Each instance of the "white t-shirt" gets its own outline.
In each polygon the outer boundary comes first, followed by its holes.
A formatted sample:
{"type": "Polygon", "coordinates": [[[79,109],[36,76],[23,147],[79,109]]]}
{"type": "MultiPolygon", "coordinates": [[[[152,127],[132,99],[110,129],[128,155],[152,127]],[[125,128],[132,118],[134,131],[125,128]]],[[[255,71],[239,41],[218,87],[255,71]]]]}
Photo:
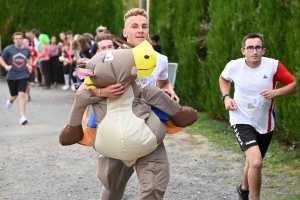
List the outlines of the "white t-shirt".
{"type": "Polygon", "coordinates": [[[261,65],[254,69],[247,66],[244,58],[230,61],[226,66],[221,75],[227,80],[234,82],[234,99],[237,105],[237,109],[229,112],[231,125],[238,124],[248,124],[254,127],[257,132],[264,134],[273,131],[275,126],[274,99],[270,100],[266,100],[263,96],[259,95],[263,89],[275,89],[278,81],[285,85],[294,81],[294,78],[286,69],[280,61],[269,58],[262,57],[261,65]]]}
{"type": "Polygon", "coordinates": [[[138,77],[136,80],[137,85],[141,88],[143,88],[149,85],[157,86],[156,85],[156,81],[159,80],[166,80],[168,77],[168,61],[167,57],[157,52],[155,52],[156,54],[156,60],[157,58],[156,66],[154,70],[151,74],[150,76],[146,76],[138,77]]]}

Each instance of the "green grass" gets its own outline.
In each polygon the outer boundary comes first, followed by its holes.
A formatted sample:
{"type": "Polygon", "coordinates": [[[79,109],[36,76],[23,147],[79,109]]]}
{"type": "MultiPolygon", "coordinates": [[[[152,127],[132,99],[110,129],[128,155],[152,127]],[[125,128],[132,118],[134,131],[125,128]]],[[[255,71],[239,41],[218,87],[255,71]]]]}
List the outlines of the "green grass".
{"type": "MultiPolygon", "coordinates": [[[[297,182],[296,185],[300,185],[300,148],[291,149],[290,147],[285,144],[280,143],[273,140],[264,159],[264,169],[267,169],[266,176],[271,178],[275,180],[280,175],[288,176],[295,178],[297,182]]],[[[217,147],[232,151],[238,153],[245,155],[240,149],[239,145],[236,141],[234,134],[228,122],[220,122],[222,121],[212,119],[210,115],[206,113],[198,112],[198,121],[184,130],[189,134],[194,135],[200,134],[204,136],[217,147]]],[[[292,200],[298,198],[290,197],[286,199],[292,200]]],[[[273,133],[276,134],[276,129],[273,133]]]]}

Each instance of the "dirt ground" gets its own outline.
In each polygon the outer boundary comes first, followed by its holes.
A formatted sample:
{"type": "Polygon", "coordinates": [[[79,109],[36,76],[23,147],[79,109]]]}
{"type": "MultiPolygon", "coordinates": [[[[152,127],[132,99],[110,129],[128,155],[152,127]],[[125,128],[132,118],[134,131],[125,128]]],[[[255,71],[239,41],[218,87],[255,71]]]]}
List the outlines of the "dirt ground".
{"type": "MultiPolygon", "coordinates": [[[[0,82],[0,132],[0,200],[26,200],[31,199],[48,200],[97,200],[102,186],[96,175],[98,154],[90,147],[75,145],[64,147],[59,144],[58,137],[62,126],[67,123],[72,104],[72,99],[75,94],[71,91],[63,91],[59,88],[48,90],[43,90],[38,87],[32,88],[32,101],[27,104],[26,116],[30,122],[24,126],[18,125],[18,99],[9,110],[4,106],[8,96],[8,90],[6,82],[0,82]]],[[[164,199],[169,200],[234,200],[238,199],[234,186],[240,181],[245,156],[217,148],[201,135],[193,136],[181,132],[166,137],[165,142],[171,169],[171,177],[164,199]]],[[[289,184],[293,186],[295,179],[278,174],[275,178],[263,176],[262,199],[281,199],[294,193],[289,184]]],[[[135,200],[139,190],[139,184],[135,173],[128,183],[123,200],[135,200]]]]}

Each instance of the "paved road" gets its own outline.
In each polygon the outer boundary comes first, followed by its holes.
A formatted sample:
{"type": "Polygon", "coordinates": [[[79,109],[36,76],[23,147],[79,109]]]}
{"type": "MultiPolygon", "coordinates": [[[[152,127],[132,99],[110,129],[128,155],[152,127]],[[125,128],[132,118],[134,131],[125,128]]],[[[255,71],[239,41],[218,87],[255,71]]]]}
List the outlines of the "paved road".
{"type": "Polygon", "coordinates": [[[59,88],[49,90],[45,90],[40,87],[31,88],[31,93],[32,101],[27,103],[26,107],[26,111],[25,115],[29,122],[27,125],[23,126],[18,125],[19,115],[19,100],[17,99],[9,110],[5,106],[6,101],[9,96],[9,92],[8,87],[6,81],[2,81],[0,84],[0,129],[1,131],[0,138],[6,137],[7,135],[11,136],[9,137],[16,136],[47,134],[59,133],[60,129],[67,121],[72,105],[72,99],[75,93],[70,90],[64,91],[59,88]]]}
{"type": "MultiPolygon", "coordinates": [[[[33,199],[42,200],[78,200],[89,199],[94,200],[99,197],[101,185],[96,176],[98,154],[90,147],[85,147],[78,144],[66,147],[61,146],[58,141],[58,136],[63,125],[67,123],[74,95],[72,91],[63,91],[59,88],[51,90],[44,90],[39,87],[32,88],[32,101],[27,104],[26,115],[29,123],[23,126],[18,124],[19,117],[18,98],[10,109],[5,108],[5,103],[9,95],[7,84],[4,80],[0,85],[0,200],[29,200],[33,199]]],[[[234,185],[239,182],[244,158],[239,154],[217,149],[201,136],[191,136],[182,132],[166,137],[165,142],[170,164],[171,177],[164,200],[233,200],[237,199],[234,185]]],[[[263,186],[263,199],[275,199],[294,192],[280,184],[281,176],[275,184],[272,179],[263,186]]],[[[128,183],[123,200],[135,200],[139,190],[139,186],[135,173],[128,183]]],[[[290,179],[289,183],[295,181],[290,179]]]]}

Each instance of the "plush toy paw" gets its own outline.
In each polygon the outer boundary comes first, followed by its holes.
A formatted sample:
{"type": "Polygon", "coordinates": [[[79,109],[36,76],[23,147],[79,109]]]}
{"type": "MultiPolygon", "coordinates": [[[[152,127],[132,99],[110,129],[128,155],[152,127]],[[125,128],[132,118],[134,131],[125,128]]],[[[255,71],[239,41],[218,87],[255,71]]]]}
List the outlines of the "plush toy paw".
{"type": "Polygon", "coordinates": [[[175,126],[173,122],[170,120],[169,120],[165,122],[166,124],[167,134],[174,134],[182,130],[183,128],[184,127],[179,127],[175,126]]]}
{"type": "Polygon", "coordinates": [[[96,130],[96,128],[91,128],[87,127],[83,129],[83,138],[80,142],[79,140],[79,144],[87,146],[91,146],[93,145],[93,141],[95,136],[96,130]]]}
{"type": "Polygon", "coordinates": [[[69,145],[75,144],[79,142],[79,141],[83,139],[83,132],[82,125],[80,125],[73,127],[69,125],[68,125],[64,127],[60,134],[59,139],[60,144],[64,146],[69,145]]]}
{"type": "Polygon", "coordinates": [[[198,117],[197,115],[197,111],[192,108],[188,106],[181,106],[180,110],[173,116],[170,117],[175,126],[180,127],[186,127],[192,124],[197,121],[198,117]]]}

